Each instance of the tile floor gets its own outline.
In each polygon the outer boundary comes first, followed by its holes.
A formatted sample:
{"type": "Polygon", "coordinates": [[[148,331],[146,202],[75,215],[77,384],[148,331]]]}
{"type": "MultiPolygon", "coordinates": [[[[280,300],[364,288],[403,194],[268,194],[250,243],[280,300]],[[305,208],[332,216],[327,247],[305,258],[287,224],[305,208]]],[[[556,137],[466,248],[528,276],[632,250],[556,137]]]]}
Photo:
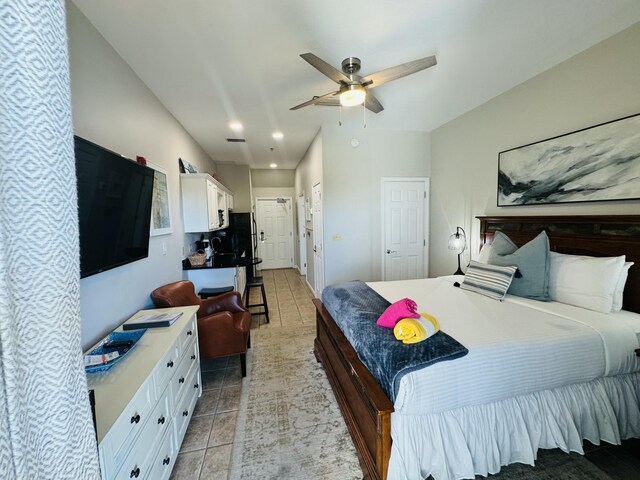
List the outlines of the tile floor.
{"type": "MultiPolygon", "coordinates": [[[[241,377],[239,356],[201,361],[203,393],[196,406],[193,417],[184,438],[171,478],[173,480],[227,480],[241,391],[241,377]]],[[[252,317],[252,329],[263,328],[276,328],[284,325],[311,324],[315,323],[315,310],[311,300],[313,296],[304,278],[291,269],[268,270],[258,273],[263,277],[268,301],[270,323],[266,324],[264,315],[257,315],[252,317]]],[[[255,303],[260,297],[260,289],[252,289],[250,302],[255,303]]]]}

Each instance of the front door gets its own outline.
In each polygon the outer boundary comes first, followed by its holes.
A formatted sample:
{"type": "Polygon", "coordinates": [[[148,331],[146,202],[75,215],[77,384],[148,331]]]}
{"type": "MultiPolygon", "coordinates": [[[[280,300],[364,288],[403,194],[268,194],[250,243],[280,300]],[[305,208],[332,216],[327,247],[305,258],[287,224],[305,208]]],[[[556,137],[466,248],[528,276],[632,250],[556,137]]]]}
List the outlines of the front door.
{"type": "Polygon", "coordinates": [[[388,178],[382,180],[383,188],[383,271],[382,280],[398,280],[422,278],[427,275],[427,226],[425,220],[425,214],[428,210],[428,179],[398,179],[388,178]]]}
{"type": "Polygon", "coordinates": [[[262,269],[289,268],[293,266],[293,227],[292,202],[290,198],[257,198],[257,231],[259,255],[262,259],[262,269]]]}

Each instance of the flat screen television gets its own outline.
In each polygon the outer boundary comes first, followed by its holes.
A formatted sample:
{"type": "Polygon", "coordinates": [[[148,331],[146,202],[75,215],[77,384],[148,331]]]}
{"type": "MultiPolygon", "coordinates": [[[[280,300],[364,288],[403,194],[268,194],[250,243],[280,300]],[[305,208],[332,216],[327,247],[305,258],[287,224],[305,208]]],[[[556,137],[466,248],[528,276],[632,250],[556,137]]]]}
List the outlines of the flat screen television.
{"type": "Polygon", "coordinates": [[[151,211],[154,171],[131,160],[79,137],[75,136],[75,151],[78,199],[80,250],[80,263],[81,279],[143,258],[148,256],[151,211]]]}

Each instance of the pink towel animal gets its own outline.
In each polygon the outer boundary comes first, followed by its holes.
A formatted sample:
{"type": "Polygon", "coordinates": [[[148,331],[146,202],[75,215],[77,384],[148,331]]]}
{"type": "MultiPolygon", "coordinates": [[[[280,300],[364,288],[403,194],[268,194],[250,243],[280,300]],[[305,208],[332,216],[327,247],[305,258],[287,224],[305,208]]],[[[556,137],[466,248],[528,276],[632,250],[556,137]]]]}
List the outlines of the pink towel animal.
{"type": "Polygon", "coordinates": [[[405,318],[420,318],[420,314],[417,311],[417,303],[407,297],[390,305],[377,320],[377,325],[388,328],[394,328],[397,322],[405,318]]]}

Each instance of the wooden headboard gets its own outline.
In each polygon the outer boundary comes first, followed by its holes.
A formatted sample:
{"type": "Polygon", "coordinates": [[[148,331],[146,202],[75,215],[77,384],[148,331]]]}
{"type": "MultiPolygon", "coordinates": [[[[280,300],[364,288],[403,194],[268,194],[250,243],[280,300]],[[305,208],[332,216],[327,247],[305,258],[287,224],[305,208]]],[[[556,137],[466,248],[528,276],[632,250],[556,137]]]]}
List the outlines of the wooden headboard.
{"type": "Polygon", "coordinates": [[[559,253],[595,256],[600,257],[626,255],[626,260],[636,263],[630,268],[628,279],[625,287],[623,309],[640,313],[640,215],[612,215],[610,216],[478,216],[480,223],[480,239],[481,245],[492,243],[495,231],[502,231],[519,246],[523,245],[545,230],[549,238],[551,250],[559,253]]]}

